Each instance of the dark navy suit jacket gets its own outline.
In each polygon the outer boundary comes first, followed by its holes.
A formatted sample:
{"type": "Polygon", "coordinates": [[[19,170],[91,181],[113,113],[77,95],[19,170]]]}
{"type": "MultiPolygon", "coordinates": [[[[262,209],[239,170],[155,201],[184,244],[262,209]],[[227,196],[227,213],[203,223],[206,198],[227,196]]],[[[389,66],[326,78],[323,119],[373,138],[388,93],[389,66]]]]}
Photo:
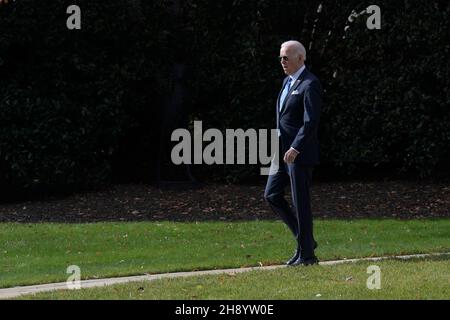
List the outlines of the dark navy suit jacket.
{"type": "Polygon", "coordinates": [[[284,79],[282,88],[277,100],[277,128],[280,132],[281,153],[281,162],[285,152],[291,147],[300,152],[293,163],[303,165],[314,165],[319,163],[319,152],[318,129],[322,104],[322,87],[320,82],[317,77],[305,68],[299,77],[294,83],[285,99],[280,113],[280,105],[279,107],[281,93],[289,77],[284,79]]]}

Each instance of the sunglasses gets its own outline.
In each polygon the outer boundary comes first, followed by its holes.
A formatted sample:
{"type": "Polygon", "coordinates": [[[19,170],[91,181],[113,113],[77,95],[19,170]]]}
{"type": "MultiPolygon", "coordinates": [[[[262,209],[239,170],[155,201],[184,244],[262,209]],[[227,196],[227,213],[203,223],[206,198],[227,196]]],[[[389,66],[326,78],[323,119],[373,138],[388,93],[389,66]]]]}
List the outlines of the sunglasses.
{"type": "Polygon", "coordinates": [[[280,56],[278,57],[279,61],[286,61],[286,62],[290,59],[286,56],[280,56]]]}

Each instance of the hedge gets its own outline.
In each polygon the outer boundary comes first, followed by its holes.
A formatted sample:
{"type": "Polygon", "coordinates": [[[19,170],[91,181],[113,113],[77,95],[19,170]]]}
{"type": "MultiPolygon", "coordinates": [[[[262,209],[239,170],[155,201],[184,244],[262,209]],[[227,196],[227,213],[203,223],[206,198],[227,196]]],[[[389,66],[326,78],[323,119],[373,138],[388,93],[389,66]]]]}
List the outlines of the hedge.
{"type": "MultiPolygon", "coordinates": [[[[367,7],[366,3],[352,0],[340,5],[332,1],[285,1],[275,4],[271,1],[253,0],[183,1],[180,19],[176,20],[168,3],[160,1],[41,1],[23,0],[0,5],[0,188],[10,194],[33,190],[71,190],[113,183],[135,181],[154,181],[166,99],[172,91],[171,70],[174,62],[184,64],[192,70],[187,82],[189,121],[202,120],[205,127],[226,128],[273,128],[275,120],[274,104],[283,76],[277,60],[279,45],[287,39],[300,39],[308,48],[308,66],[322,81],[325,90],[320,132],[322,165],[348,170],[360,166],[392,168],[419,177],[439,176],[446,171],[449,160],[450,131],[449,94],[449,5],[447,1],[378,1],[382,15],[381,30],[368,30],[366,26],[367,13],[349,24],[347,18],[354,9],[358,13],[367,7]],[[66,29],[66,7],[75,3],[82,8],[82,30],[66,29]]],[[[214,166],[196,168],[199,176],[207,175],[219,180],[236,182],[258,176],[259,166],[214,166]]]]}

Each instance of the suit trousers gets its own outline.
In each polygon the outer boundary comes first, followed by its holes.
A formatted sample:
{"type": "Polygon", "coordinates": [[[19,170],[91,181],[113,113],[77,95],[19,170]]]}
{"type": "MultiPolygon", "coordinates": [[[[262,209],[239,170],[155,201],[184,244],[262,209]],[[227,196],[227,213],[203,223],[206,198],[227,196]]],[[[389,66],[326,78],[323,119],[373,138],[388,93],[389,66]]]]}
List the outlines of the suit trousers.
{"type": "Polygon", "coordinates": [[[313,166],[303,165],[297,163],[287,164],[283,161],[284,154],[279,151],[279,168],[277,174],[269,175],[264,196],[266,200],[270,205],[274,212],[278,214],[289,228],[295,237],[301,257],[306,259],[314,256],[314,249],[313,222],[310,202],[311,198],[310,188],[312,183],[312,178],[313,166]],[[291,188],[293,208],[289,205],[285,198],[285,188],[290,184],[291,188]]]}

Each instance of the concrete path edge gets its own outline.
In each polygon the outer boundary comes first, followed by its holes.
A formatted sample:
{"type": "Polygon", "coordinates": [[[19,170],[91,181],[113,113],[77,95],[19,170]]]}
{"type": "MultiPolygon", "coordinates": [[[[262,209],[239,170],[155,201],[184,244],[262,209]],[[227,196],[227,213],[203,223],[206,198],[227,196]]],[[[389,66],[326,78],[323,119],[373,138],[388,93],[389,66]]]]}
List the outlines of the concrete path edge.
{"type": "MultiPolygon", "coordinates": [[[[149,274],[137,276],[133,276],[112,278],[84,280],[80,281],[81,289],[105,286],[132,282],[147,281],[152,281],[160,279],[196,276],[204,275],[233,274],[252,271],[271,270],[287,267],[286,265],[274,265],[272,266],[266,266],[242,268],[223,269],[198,271],[155,274],[149,274]]],[[[54,283],[38,285],[14,287],[10,288],[0,289],[0,299],[6,299],[15,298],[24,295],[57,290],[68,290],[69,288],[66,282],[54,283]]],[[[345,263],[349,263],[361,261],[378,261],[390,259],[405,259],[426,258],[450,255],[450,251],[445,253],[416,254],[406,255],[361,258],[349,259],[326,261],[320,262],[319,265],[335,265],[345,263]]]]}

